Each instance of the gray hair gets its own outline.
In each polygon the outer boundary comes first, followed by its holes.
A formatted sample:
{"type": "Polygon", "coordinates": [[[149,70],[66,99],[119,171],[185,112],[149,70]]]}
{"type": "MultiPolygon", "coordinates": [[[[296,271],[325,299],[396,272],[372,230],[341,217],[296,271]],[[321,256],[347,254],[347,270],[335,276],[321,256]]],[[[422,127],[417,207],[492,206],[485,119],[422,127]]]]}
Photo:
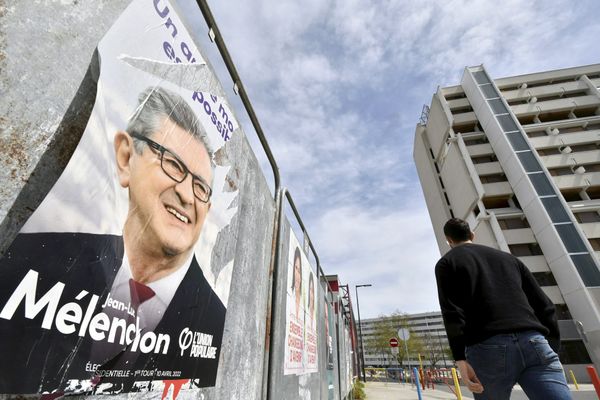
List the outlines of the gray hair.
{"type": "MultiPolygon", "coordinates": [[[[130,119],[126,129],[129,134],[135,133],[145,137],[149,137],[154,133],[159,131],[164,117],[168,118],[177,125],[189,132],[191,136],[200,141],[205,147],[210,159],[211,166],[214,170],[213,151],[210,146],[207,134],[193,110],[183,98],[178,94],[172,91],[158,86],[148,88],[141,93],[138,98],[138,106],[134,114],[130,119]]],[[[134,142],[135,149],[140,154],[143,150],[143,143],[138,142],[134,142]]]]}

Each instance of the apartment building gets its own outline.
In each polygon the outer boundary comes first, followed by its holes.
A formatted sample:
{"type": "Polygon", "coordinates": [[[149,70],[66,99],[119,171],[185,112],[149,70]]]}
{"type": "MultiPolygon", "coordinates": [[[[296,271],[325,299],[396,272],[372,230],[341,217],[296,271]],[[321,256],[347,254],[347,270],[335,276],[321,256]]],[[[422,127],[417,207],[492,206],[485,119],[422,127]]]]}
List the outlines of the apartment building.
{"type": "Polygon", "coordinates": [[[572,369],[580,379],[588,379],[584,367],[591,362],[600,368],[600,90],[600,64],[497,79],[492,79],[484,66],[469,67],[465,69],[460,85],[438,89],[416,128],[413,154],[440,251],[444,253],[449,250],[442,231],[443,222],[452,217],[463,218],[469,222],[476,236],[476,242],[507,251],[520,258],[529,269],[557,308],[562,338],[561,358],[567,369],[572,369]]]}
{"type": "MultiPolygon", "coordinates": [[[[403,315],[399,318],[398,316],[365,319],[360,322],[363,338],[365,367],[385,368],[398,366],[398,362],[386,346],[384,351],[368,345],[374,342],[376,337],[381,334],[381,325],[394,327],[390,335],[396,337],[398,328],[406,326],[411,334],[419,338],[422,345],[422,361],[424,366],[428,367],[434,362],[436,367],[440,368],[453,366],[453,361],[449,353],[449,346],[440,311],[403,315]]],[[[417,366],[419,362],[418,354],[409,349],[409,358],[411,365],[417,366]]],[[[398,351],[404,355],[406,351],[401,340],[398,351]]],[[[384,341],[390,340],[386,337],[384,341]]]]}

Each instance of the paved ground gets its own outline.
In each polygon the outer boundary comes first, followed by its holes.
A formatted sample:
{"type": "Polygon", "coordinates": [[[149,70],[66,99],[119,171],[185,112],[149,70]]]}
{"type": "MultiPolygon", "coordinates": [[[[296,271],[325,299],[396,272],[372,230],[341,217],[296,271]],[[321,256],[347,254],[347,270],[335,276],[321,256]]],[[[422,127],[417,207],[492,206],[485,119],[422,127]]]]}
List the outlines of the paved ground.
{"type": "MultiPolygon", "coordinates": [[[[417,391],[414,385],[394,383],[374,382],[367,382],[365,389],[367,400],[413,400],[418,399],[417,391]]],[[[436,390],[427,389],[422,392],[422,400],[435,400],[456,399],[456,396],[448,391],[444,390],[438,390],[436,387],[436,390]]],[[[463,400],[468,400],[473,398],[463,394],[463,400]]]]}
{"type": "MultiPolygon", "coordinates": [[[[367,382],[365,389],[367,400],[418,400],[416,388],[412,385],[408,384],[377,382],[367,382]]],[[[456,397],[447,386],[437,385],[435,390],[429,389],[422,391],[422,400],[446,400],[456,399],[456,397]]],[[[579,391],[575,390],[574,386],[570,385],[574,400],[597,400],[598,398],[592,385],[582,384],[579,391]]],[[[518,386],[512,391],[511,400],[527,400],[527,397],[518,386]]],[[[461,387],[463,400],[473,400],[472,393],[464,387],[461,387]]]]}

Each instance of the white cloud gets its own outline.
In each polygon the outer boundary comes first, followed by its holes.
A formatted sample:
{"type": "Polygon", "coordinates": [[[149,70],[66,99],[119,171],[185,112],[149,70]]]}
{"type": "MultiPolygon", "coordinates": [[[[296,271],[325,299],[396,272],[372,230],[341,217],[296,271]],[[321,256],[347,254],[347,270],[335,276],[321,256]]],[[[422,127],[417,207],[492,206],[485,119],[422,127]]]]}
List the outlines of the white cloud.
{"type": "Polygon", "coordinates": [[[342,281],[353,285],[358,284],[371,283],[375,286],[361,299],[361,311],[365,317],[376,316],[380,313],[389,313],[396,310],[416,312],[425,309],[438,309],[433,268],[440,255],[436,245],[429,239],[433,234],[427,211],[419,204],[415,204],[413,199],[407,199],[406,210],[401,203],[397,209],[383,209],[362,204],[343,206],[327,210],[311,227],[310,231],[323,265],[326,271],[336,271],[341,277],[342,281]]]}
{"type": "Polygon", "coordinates": [[[600,25],[595,20],[600,8],[595,0],[549,2],[540,0],[474,1],[467,0],[381,1],[346,0],[332,3],[314,0],[300,2],[255,0],[250,2],[211,2],[211,7],[280,167],[283,184],[291,190],[320,256],[326,273],[337,273],[349,283],[361,283],[364,279],[377,283],[361,301],[361,311],[372,316],[397,309],[404,311],[423,311],[438,308],[432,269],[438,253],[412,160],[414,127],[420,115],[422,104],[429,103],[437,85],[444,86],[459,84],[463,67],[484,63],[494,78],[597,62],[599,58],[592,51],[600,34],[600,25]]]}

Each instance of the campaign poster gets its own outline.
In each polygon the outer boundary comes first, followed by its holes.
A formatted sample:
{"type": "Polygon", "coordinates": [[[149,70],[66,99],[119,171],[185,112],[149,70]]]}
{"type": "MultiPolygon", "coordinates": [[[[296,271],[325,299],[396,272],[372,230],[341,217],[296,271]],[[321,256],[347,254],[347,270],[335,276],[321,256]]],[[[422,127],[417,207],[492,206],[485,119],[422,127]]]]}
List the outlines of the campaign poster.
{"type": "Polygon", "coordinates": [[[229,174],[237,161],[229,158],[228,144],[239,128],[219,85],[172,5],[166,0],[134,0],[98,44],[99,73],[95,105],[80,142],[62,175],[44,200],[28,220],[0,262],[0,393],[117,393],[148,390],[166,393],[215,385],[234,260],[233,239],[226,234],[236,221],[239,175],[229,174]]]}
{"type": "Polygon", "coordinates": [[[331,314],[330,305],[327,294],[324,298],[324,309],[325,313],[324,316],[325,336],[326,344],[325,348],[326,366],[327,370],[333,370],[334,366],[333,351],[333,342],[332,333],[334,330],[334,321],[331,314]]]}
{"type": "Polygon", "coordinates": [[[333,339],[332,334],[335,330],[335,328],[332,311],[330,308],[329,295],[326,286],[326,293],[324,297],[324,315],[325,337],[326,343],[325,350],[326,370],[328,389],[328,400],[334,400],[334,376],[333,339]]]}
{"type": "Polygon", "coordinates": [[[316,316],[316,277],[308,260],[293,232],[290,229],[290,251],[288,259],[288,269],[286,297],[286,322],[284,375],[295,374],[299,375],[318,371],[318,355],[317,350],[318,346],[316,316]]]}
{"type": "Polygon", "coordinates": [[[352,390],[352,384],[353,380],[352,371],[352,362],[354,355],[352,349],[350,331],[349,327],[345,326],[344,329],[344,338],[345,338],[344,342],[346,347],[345,368],[345,372],[346,380],[348,391],[352,390]]]}

